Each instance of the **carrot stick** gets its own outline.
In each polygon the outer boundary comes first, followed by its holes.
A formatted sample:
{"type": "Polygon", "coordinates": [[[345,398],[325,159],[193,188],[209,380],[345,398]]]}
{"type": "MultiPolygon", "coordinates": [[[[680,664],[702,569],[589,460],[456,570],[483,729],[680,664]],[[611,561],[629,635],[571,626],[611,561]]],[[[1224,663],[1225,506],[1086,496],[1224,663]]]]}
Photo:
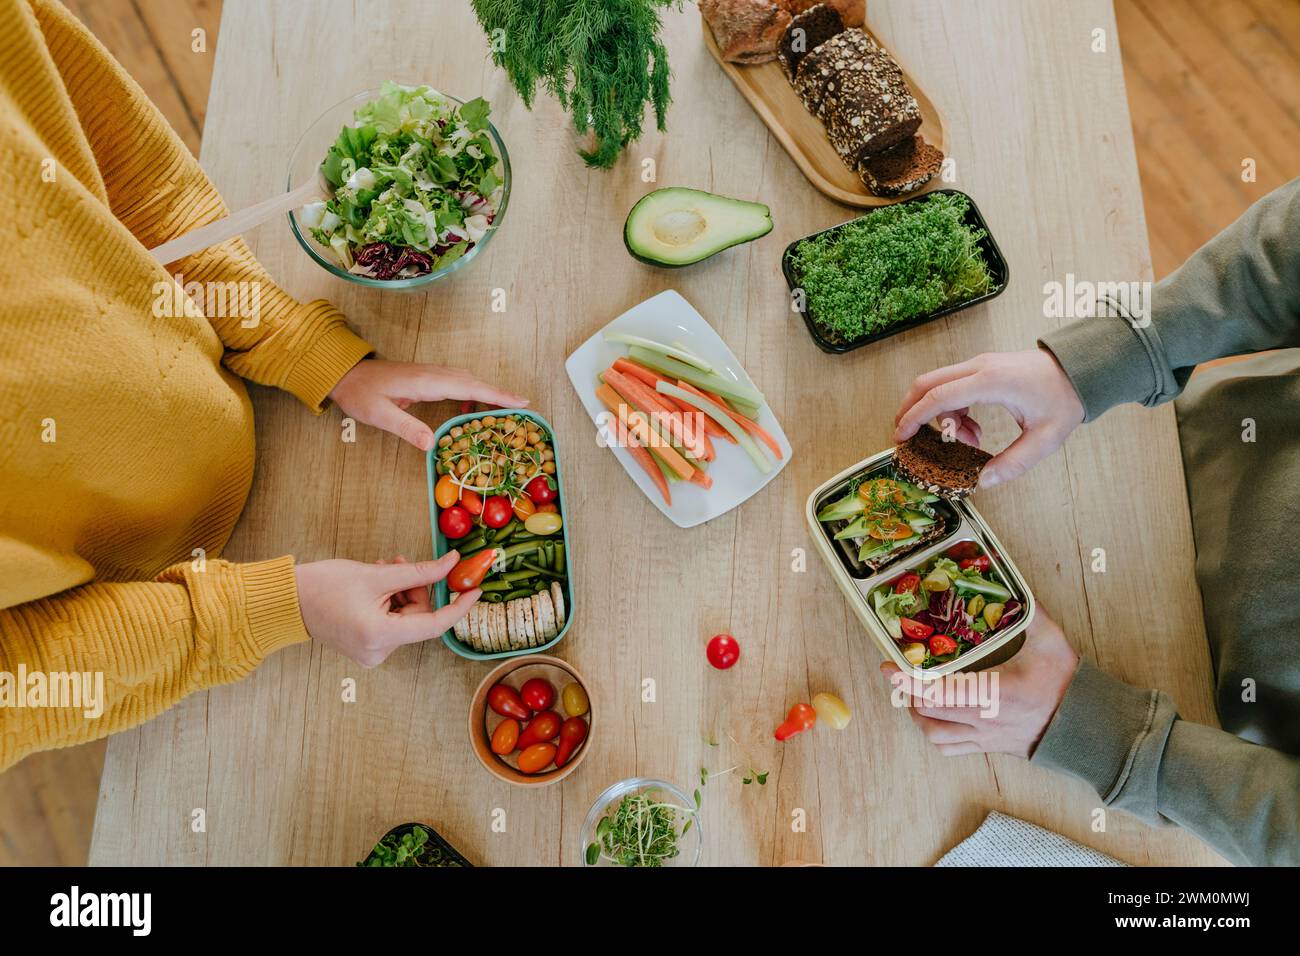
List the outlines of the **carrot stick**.
{"type": "Polygon", "coordinates": [[[680,414],[669,409],[661,400],[654,388],[635,378],[626,375],[611,367],[603,373],[603,379],[631,405],[648,415],[651,421],[660,424],[682,445],[699,459],[705,456],[704,446],[697,436],[696,432],[680,414]]]}
{"type": "Polygon", "coordinates": [[[779,444],[773,436],[755,422],[737,412],[717,396],[697,388],[686,382],[678,382],[679,387],[713,401],[721,407],[735,422],[764,443],[772,452],[778,460],[783,459],[783,455],[779,444]]]}
{"type": "Polygon", "coordinates": [[[704,472],[697,469],[689,480],[693,483],[698,485],[705,489],[710,489],[712,486],[712,479],[704,472]]]}
{"type": "MultiPolygon", "coordinates": [[[[656,393],[662,403],[684,414],[699,415],[705,435],[712,438],[720,438],[735,443],[730,434],[710,417],[701,413],[693,407],[668,396],[656,393]]],[[[653,389],[660,380],[673,382],[674,380],[627,358],[622,357],[615,360],[612,367],[617,371],[637,379],[653,389]]]]}
{"type": "Polygon", "coordinates": [[[629,406],[608,383],[602,385],[597,390],[598,397],[617,414],[621,423],[646,448],[653,448],[680,478],[689,479],[695,470],[670,444],[655,437],[649,422],[643,413],[629,406]]]}
{"type": "MultiPolygon", "coordinates": [[[[669,506],[672,504],[671,495],[666,478],[647,449],[640,444],[632,434],[628,431],[626,447],[634,459],[648,474],[669,506]]],[[[620,402],[617,395],[607,386],[602,386],[596,390],[598,396],[611,412],[618,415],[620,402]]]]}

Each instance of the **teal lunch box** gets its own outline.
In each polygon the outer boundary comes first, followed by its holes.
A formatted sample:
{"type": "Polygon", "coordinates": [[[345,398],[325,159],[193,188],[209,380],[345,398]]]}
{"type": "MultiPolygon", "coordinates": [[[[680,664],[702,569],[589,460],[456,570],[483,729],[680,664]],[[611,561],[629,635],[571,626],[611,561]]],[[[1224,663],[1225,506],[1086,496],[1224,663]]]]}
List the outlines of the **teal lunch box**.
{"type": "MultiPolygon", "coordinates": [[[[565,555],[566,578],[562,585],[565,604],[564,622],[556,635],[544,644],[488,653],[476,650],[463,643],[450,629],[441,636],[444,644],[458,655],[472,660],[492,660],[543,652],[554,647],[566,634],[574,619],[575,607],[572,580],[573,553],[570,540],[568,500],[564,488],[561,454],[555,432],[549,422],[539,414],[523,409],[502,409],[458,415],[443,423],[435,433],[434,448],[426,453],[426,467],[429,511],[435,559],[451,549],[438,524],[438,510],[434,496],[435,486],[439,476],[436,469],[438,441],[454,427],[488,415],[500,417],[514,415],[536,422],[550,437],[550,442],[555,455],[555,474],[551,476],[556,483],[562,523],[561,532],[565,555]]],[[[441,607],[449,604],[449,590],[445,580],[437,582],[434,589],[435,605],[441,607]]]]}

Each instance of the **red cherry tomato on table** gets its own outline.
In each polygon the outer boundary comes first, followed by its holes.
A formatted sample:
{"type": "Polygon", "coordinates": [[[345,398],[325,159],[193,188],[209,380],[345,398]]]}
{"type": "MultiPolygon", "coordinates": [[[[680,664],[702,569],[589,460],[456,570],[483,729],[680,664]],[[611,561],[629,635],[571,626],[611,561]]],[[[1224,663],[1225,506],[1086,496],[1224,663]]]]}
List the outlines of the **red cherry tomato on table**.
{"type": "Polygon", "coordinates": [[[482,507],[482,521],[488,527],[494,529],[502,528],[511,521],[513,514],[513,508],[510,501],[506,496],[495,495],[486,499],[482,507]]]}
{"type": "Polygon", "coordinates": [[[950,636],[942,634],[938,634],[931,637],[929,641],[929,645],[930,653],[935,656],[941,656],[955,652],[958,648],[956,641],[950,636]]]}
{"type": "Polygon", "coordinates": [[[525,727],[518,740],[517,745],[521,750],[537,743],[551,741],[558,735],[562,722],[557,712],[547,710],[537,714],[525,727]]]}
{"type": "Polygon", "coordinates": [[[458,505],[454,505],[441,511],[438,521],[439,528],[446,537],[452,539],[461,538],[468,534],[473,527],[473,519],[467,511],[458,505]]]}
{"type": "Polygon", "coordinates": [[[491,739],[491,749],[494,754],[505,756],[515,751],[520,731],[520,724],[518,720],[508,718],[502,721],[493,732],[491,739]]]}
{"type": "Polygon", "coordinates": [[[551,684],[544,679],[535,677],[525,681],[520,690],[520,695],[524,703],[534,711],[538,712],[548,710],[555,701],[555,691],[551,684]]]}
{"type": "Polygon", "coordinates": [[[916,594],[920,587],[921,581],[919,575],[912,573],[908,573],[899,578],[894,587],[894,592],[898,594],[907,593],[911,593],[916,594]]]}
{"type": "Polygon", "coordinates": [[[706,652],[710,664],[718,669],[728,669],[736,663],[740,655],[739,643],[730,634],[720,634],[715,636],[709,641],[706,652]]]}
{"type": "Polygon", "coordinates": [[[794,735],[812,728],[816,722],[816,711],[811,705],[804,703],[794,704],[790,710],[785,721],[775,730],[775,736],[777,740],[783,741],[794,735]]]}
{"type": "Polygon", "coordinates": [[[547,504],[556,500],[559,494],[546,475],[538,475],[528,482],[524,489],[524,493],[536,504],[547,504]]]}
{"type": "Polygon", "coordinates": [[[961,570],[967,570],[973,568],[980,573],[987,573],[991,567],[991,559],[986,555],[980,555],[976,557],[963,559],[958,562],[958,565],[961,570]]]}
{"type": "Polygon", "coordinates": [[[466,592],[478,587],[486,576],[496,558],[497,550],[493,548],[486,548],[479,552],[461,560],[449,574],[446,580],[450,590],[456,592],[466,592]]]}
{"type": "Polygon", "coordinates": [[[934,627],[909,618],[904,617],[899,619],[902,634],[911,641],[918,642],[926,641],[934,632],[934,627]]]}
{"type": "Polygon", "coordinates": [[[527,774],[534,774],[544,769],[551,764],[555,757],[557,750],[556,745],[549,743],[537,743],[528,747],[521,752],[517,760],[517,765],[520,772],[527,774]]]}
{"type": "Polygon", "coordinates": [[[565,720],[561,726],[559,734],[559,744],[555,760],[556,767],[563,767],[586,737],[588,732],[588,724],[581,717],[573,717],[565,720]]]}
{"type": "Polygon", "coordinates": [[[523,703],[519,695],[513,688],[503,684],[497,684],[492,687],[488,693],[487,702],[491,710],[504,717],[525,721],[529,719],[530,713],[523,703]]]}

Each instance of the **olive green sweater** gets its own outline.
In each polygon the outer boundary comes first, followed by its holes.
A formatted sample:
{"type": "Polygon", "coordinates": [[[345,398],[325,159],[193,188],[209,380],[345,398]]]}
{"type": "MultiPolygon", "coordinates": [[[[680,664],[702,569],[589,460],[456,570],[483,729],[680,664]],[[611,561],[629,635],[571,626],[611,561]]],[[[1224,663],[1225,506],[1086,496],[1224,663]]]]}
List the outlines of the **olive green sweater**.
{"type": "Polygon", "coordinates": [[[1176,407],[1197,553],[1196,566],[1216,676],[1216,699],[1223,731],[1182,720],[1167,694],[1130,687],[1083,662],[1032,760],[1089,782],[1108,805],[1130,811],[1148,822],[1182,825],[1235,863],[1300,865],[1300,350],[1300,228],[1300,179],[1265,197],[1152,291],[1149,326],[1118,317],[1085,319],[1042,339],[1070,376],[1091,421],[1115,405],[1132,401],[1152,406],[1181,395],[1176,407]],[[1206,369],[1189,382],[1193,366],[1211,359],[1271,349],[1284,350],[1206,369]]]}

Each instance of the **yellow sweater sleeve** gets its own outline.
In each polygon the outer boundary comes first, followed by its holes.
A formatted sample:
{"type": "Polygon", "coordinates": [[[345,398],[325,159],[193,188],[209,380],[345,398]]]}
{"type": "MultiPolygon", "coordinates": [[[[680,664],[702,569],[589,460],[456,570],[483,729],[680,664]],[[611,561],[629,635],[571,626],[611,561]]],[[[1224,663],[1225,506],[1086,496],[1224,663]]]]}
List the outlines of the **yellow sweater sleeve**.
{"type": "Polygon", "coordinates": [[[30,753],[91,741],[147,721],[195,691],[243,678],[275,650],[309,639],[299,609],[292,557],[242,564],[211,560],[200,570],[187,563],[170,566],[152,583],[91,583],[51,597],[0,610],[0,727],[0,773],[30,753]],[[84,690],[80,697],[55,698],[53,687],[68,686],[67,674],[84,690]]]}
{"type": "MultiPolygon", "coordinates": [[[[77,19],[53,0],[33,0],[33,9],[92,150],[112,212],[147,249],[228,214],[228,208],[193,156],[139,87],[77,19]]],[[[319,413],[329,392],[342,376],[373,349],[348,328],[341,313],[324,300],[301,304],[276,286],[240,238],[171,264],[169,270],[187,284],[249,283],[257,302],[255,325],[248,315],[206,316],[225,346],[224,365],[244,379],[289,391],[319,413]]]]}

